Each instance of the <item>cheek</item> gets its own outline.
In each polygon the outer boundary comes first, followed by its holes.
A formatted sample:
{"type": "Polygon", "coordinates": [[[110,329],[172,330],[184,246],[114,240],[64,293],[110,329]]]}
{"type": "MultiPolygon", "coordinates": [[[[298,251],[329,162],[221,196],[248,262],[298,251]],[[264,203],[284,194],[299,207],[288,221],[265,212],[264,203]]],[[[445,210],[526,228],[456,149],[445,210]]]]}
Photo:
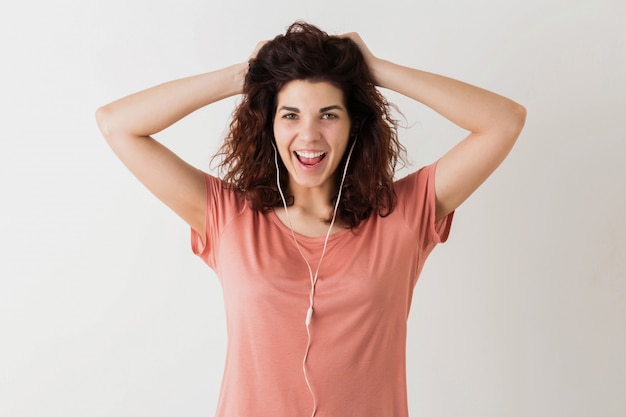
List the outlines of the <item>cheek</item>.
{"type": "Polygon", "coordinates": [[[274,125],[273,133],[275,142],[279,149],[284,148],[288,148],[290,145],[294,135],[293,129],[288,126],[278,123],[274,125]]]}
{"type": "Polygon", "coordinates": [[[273,128],[273,133],[275,138],[277,142],[282,140],[284,142],[285,139],[288,135],[288,131],[287,127],[283,124],[279,123],[274,123],[273,128]]]}
{"type": "Polygon", "coordinates": [[[284,163],[288,159],[290,155],[289,144],[284,134],[282,136],[280,131],[275,131],[274,136],[279,156],[284,163]]]}

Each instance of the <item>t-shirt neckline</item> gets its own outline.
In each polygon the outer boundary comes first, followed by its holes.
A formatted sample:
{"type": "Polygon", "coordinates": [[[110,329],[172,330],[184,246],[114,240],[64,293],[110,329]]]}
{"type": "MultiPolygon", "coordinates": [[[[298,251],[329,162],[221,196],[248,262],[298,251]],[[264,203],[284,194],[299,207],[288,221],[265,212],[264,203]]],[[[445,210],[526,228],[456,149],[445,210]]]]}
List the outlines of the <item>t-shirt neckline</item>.
{"type": "MultiPolygon", "coordinates": [[[[274,210],[275,209],[271,209],[268,214],[273,223],[284,233],[288,235],[292,239],[292,231],[289,226],[284,224],[276,214],[274,210]]],[[[299,242],[318,243],[323,243],[326,237],[326,235],[316,237],[312,237],[301,234],[295,231],[293,231],[296,237],[299,242]]],[[[328,239],[329,242],[337,239],[341,237],[350,232],[350,229],[344,227],[344,229],[331,233],[328,239]]]]}

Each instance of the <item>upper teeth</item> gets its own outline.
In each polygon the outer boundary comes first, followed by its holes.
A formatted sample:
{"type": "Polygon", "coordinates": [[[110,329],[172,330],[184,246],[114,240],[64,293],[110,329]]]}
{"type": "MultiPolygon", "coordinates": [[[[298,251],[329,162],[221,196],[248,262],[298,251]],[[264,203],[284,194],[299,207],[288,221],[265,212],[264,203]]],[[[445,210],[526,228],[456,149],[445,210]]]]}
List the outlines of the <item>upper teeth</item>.
{"type": "Polygon", "coordinates": [[[324,155],[325,152],[320,151],[316,152],[304,151],[296,151],[296,154],[301,157],[308,158],[316,158],[321,156],[324,155]]]}

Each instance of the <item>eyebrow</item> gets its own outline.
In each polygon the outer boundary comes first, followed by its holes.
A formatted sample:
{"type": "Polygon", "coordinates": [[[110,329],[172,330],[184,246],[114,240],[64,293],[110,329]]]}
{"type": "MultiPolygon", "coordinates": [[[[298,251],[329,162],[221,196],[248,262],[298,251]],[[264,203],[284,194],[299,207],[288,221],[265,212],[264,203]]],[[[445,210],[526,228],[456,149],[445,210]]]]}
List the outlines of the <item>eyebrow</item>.
{"type": "MultiPolygon", "coordinates": [[[[328,106],[321,108],[320,107],[319,113],[324,113],[331,110],[344,110],[343,106],[337,105],[330,105],[332,106],[328,106]]],[[[281,106],[278,111],[287,111],[296,113],[300,113],[300,111],[298,108],[294,107],[285,106],[281,106]]]]}

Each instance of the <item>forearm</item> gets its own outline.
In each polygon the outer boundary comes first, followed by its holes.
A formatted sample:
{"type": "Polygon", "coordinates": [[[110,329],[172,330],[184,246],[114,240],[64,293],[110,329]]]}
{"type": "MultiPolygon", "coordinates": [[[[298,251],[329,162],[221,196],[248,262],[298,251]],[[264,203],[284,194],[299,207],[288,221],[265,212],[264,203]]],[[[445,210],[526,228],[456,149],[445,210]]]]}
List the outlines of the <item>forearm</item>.
{"type": "Polygon", "coordinates": [[[241,92],[248,62],[214,71],[169,82],[141,91],[120,99],[98,109],[97,116],[98,124],[106,137],[118,133],[129,134],[135,136],[149,136],[166,128],[199,108],[241,92]]]}
{"type": "Polygon", "coordinates": [[[374,76],[379,86],[390,89],[420,102],[437,112],[459,126],[474,133],[481,133],[487,130],[516,128],[516,124],[523,124],[524,109],[512,100],[472,85],[443,76],[406,67],[385,60],[377,59],[371,68],[374,76]]]}

